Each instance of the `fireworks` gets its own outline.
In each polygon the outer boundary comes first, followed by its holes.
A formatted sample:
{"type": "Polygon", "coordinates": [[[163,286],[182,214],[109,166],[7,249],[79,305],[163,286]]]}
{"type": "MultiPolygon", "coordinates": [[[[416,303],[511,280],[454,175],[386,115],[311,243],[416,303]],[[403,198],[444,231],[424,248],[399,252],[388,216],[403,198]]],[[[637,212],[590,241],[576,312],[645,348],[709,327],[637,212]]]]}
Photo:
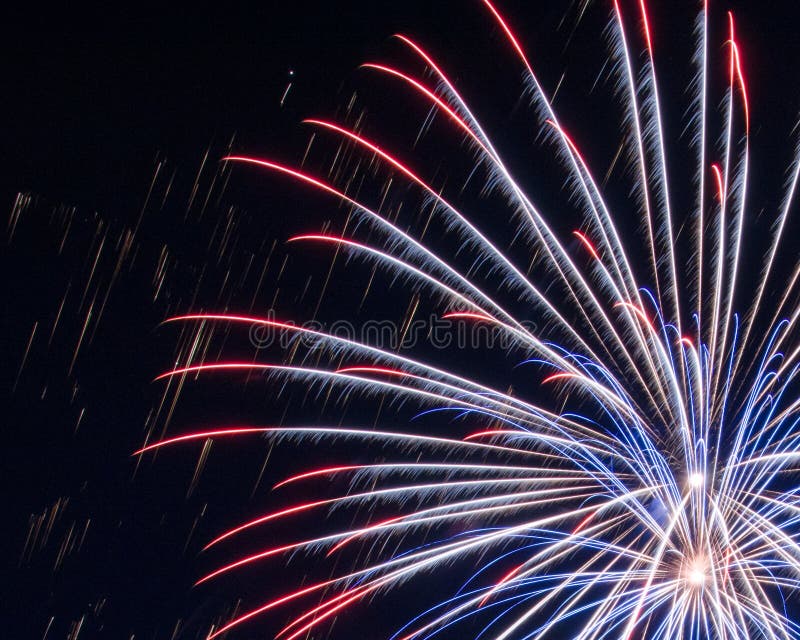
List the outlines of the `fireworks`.
{"type": "Polygon", "coordinates": [[[512,28],[489,0],[483,0],[487,14],[525,74],[535,118],[565,173],[571,198],[584,215],[579,229],[565,234],[524,189],[449,76],[419,43],[403,35],[397,40],[428,72],[418,76],[386,64],[368,63],[363,68],[401,85],[439,117],[438,125],[465,140],[486,178],[486,192],[501,196],[530,253],[525,264],[447,194],[404,161],[355,128],[325,120],[308,120],[423,194],[437,218],[474,261],[469,267],[425,238],[425,229],[410,229],[335,181],[269,160],[238,156],[226,159],[267,169],[324,193],[351,209],[361,223],[344,235],[325,233],[299,235],[291,240],[329,245],[384,268],[439,298],[450,321],[489,326],[511,339],[510,353],[539,368],[553,401],[536,403],[485,379],[482,368],[451,370],[375,345],[274,319],[224,314],[194,314],[170,319],[174,322],[226,322],[292,332],[314,347],[336,355],[337,365],[221,361],[189,364],[164,373],[163,378],[236,370],[261,371],[339,390],[415,400],[433,412],[482,427],[453,437],[375,428],[303,426],[239,426],[189,433],[146,445],[139,453],[186,441],[250,435],[382,445],[398,459],[302,470],[280,483],[297,485],[319,477],[350,478],[350,490],[339,496],[317,498],[262,515],[220,534],[207,547],[229,544],[238,536],[308,512],[362,506],[352,526],[266,548],[221,567],[199,580],[201,584],[240,568],[306,551],[332,557],[360,546],[358,565],[279,596],[211,631],[211,639],[282,607],[305,606],[277,636],[293,640],[329,624],[343,610],[410,581],[464,564],[475,568],[463,585],[413,618],[393,637],[406,640],[434,637],[477,621],[481,638],[796,638],[800,631],[786,607],[788,593],[800,586],[800,505],[792,476],[799,456],[796,330],[799,265],[780,262],[797,258],[787,228],[800,168],[795,159],[757,279],[744,272],[750,162],[750,111],[744,65],[731,16],[724,50],[711,41],[708,10],[699,16],[694,113],[689,125],[696,168],[691,184],[673,183],[655,50],[644,3],[629,15],[615,4],[611,25],[611,66],[625,110],[624,149],[632,167],[634,192],[625,215],[642,221],[643,251],[633,246],[576,139],[571,138],[512,28]],[[710,75],[721,50],[727,72],[719,110],[710,75]],[[676,213],[677,192],[692,194],[693,206],[685,217],[676,213]],[[386,504],[395,510],[389,519],[372,516],[386,504]],[[547,319],[535,330],[524,322],[530,315],[547,319]]]}

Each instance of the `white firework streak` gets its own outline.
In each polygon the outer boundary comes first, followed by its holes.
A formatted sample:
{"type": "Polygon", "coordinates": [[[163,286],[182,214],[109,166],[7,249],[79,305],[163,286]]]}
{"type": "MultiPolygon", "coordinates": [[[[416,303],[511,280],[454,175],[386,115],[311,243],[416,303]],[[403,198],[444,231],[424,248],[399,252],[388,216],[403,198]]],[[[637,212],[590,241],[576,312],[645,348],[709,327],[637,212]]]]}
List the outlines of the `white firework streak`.
{"type": "Polygon", "coordinates": [[[396,505],[401,515],[266,549],[216,569],[199,583],[270,558],[301,552],[334,554],[356,543],[371,550],[362,566],[271,600],[210,632],[212,639],[276,608],[316,596],[318,603],[290,621],[277,636],[285,640],[301,638],[350,606],[428,572],[445,571],[455,562],[471,559],[480,565],[459,591],[425,611],[392,636],[399,640],[432,638],[476,616],[484,622],[479,637],[599,640],[606,638],[800,638],[800,628],[787,612],[787,592],[800,588],[800,488],[791,486],[800,458],[800,399],[797,395],[800,347],[797,343],[799,263],[795,262],[785,283],[775,282],[800,173],[800,158],[795,157],[758,281],[742,321],[735,310],[741,278],[748,187],[750,114],[742,62],[731,16],[726,51],[729,72],[720,149],[710,143],[708,6],[699,15],[692,141],[698,160],[689,244],[696,273],[680,276],[667,158],[668,146],[656,73],[657,57],[643,0],[631,18],[614,2],[611,31],[618,86],[625,108],[626,136],[648,255],[644,287],[597,180],[561,121],[510,26],[489,0],[482,1],[522,66],[541,130],[552,144],[584,215],[584,231],[574,232],[587,256],[576,256],[517,181],[454,83],[423,47],[407,36],[396,36],[437,81],[434,87],[390,65],[371,63],[362,66],[408,88],[463,137],[488,175],[487,189],[500,193],[561,294],[540,286],[464,212],[401,160],[355,130],[328,120],[306,121],[369,155],[421,191],[459,241],[503,280],[495,292],[421,239],[333,184],[274,161],[241,156],[225,158],[275,171],[336,198],[358,216],[373,240],[317,234],[292,239],[327,243],[381,266],[444,300],[448,318],[491,325],[532,361],[552,370],[545,380],[580,398],[581,414],[553,411],[470,377],[376,346],[271,319],[229,314],[189,314],[168,321],[254,325],[291,333],[337,356],[363,363],[334,369],[276,363],[206,362],[175,368],[159,378],[244,370],[419,402],[431,411],[478,418],[492,426],[461,439],[383,430],[339,427],[236,426],[189,433],[145,445],[137,454],[180,443],[259,434],[273,439],[349,440],[415,455],[415,459],[304,470],[275,487],[319,477],[348,476],[352,491],[272,511],[218,535],[207,548],[296,514],[336,508],[396,505]],[[548,319],[547,330],[530,331],[512,305],[502,303],[501,289],[548,319]],[[642,69],[637,68],[626,22],[640,20],[645,53],[642,69]],[[417,531],[429,536],[424,546],[407,543],[417,531]],[[467,530],[454,537],[445,530],[454,521],[467,530]],[[770,287],[783,289],[769,310],[770,287]],[[386,552],[390,539],[403,553],[386,552]]]}

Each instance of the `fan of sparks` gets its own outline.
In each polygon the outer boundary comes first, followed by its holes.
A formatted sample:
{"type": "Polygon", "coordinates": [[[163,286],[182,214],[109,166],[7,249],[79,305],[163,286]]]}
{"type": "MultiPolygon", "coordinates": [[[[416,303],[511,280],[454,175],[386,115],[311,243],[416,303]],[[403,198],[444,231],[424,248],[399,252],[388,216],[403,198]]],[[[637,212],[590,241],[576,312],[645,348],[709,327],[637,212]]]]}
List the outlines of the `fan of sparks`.
{"type": "Polygon", "coordinates": [[[543,370],[542,383],[564,402],[558,410],[525,399],[483,379],[481,367],[451,371],[391,350],[272,319],[226,314],[192,314],[169,321],[261,325],[295,333],[347,363],[329,368],[275,362],[204,362],[168,371],[165,379],[234,370],[259,371],[308,384],[414,400],[440,415],[482,421],[487,427],[453,437],[388,428],[252,425],[188,433],[145,445],[139,454],[169,445],[212,438],[261,436],[312,441],[331,439],[398,452],[398,459],[307,470],[281,482],[299,487],[311,478],[350,478],[350,490],[266,513],[221,534],[207,546],[230,545],[246,530],[252,534],[304,513],[351,507],[358,516],[351,526],[264,549],[217,569],[199,582],[302,552],[331,556],[355,544],[369,550],[354,567],[277,596],[211,630],[209,639],[250,625],[282,608],[297,612],[276,637],[294,640],[327,627],[340,614],[408,582],[467,566],[472,576],[396,632],[396,640],[441,637],[467,627],[484,639],[603,638],[800,638],[800,626],[791,614],[791,594],[800,584],[800,501],[793,473],[800,458],[797,325],[800,266],[788,223],[800,167],[797,159],[788,167],[762,251],[750,256],[747,241],[750,116],[744,67],[731,15],[725,16],[726,42],[710,43],[708,6],[697,16],[693,110],[686,133],[696,168],[691,184],[674,185],[668,176],[668,145],[657,73],[658,61],[643,1],[629,10],[613,5],[608,32],[633,186],[626,204],[641,225],[636,248],[627,243],[596,176],[562,122],[511,26],[491,2],[484,0],[486,15],[524,75],[533,118],[563,171],[571,200],[583,211],[579,229],[570,235],[553,228],[552,218],[519,183],[449,75],[420,42],[398,34],[399,44],[427,70],[416,77],[388,64],[364,64],[438,115],[436,126],[449,129],[469,146],[490,190],[507,204],[507,217],[494,219],[515,228],[538,258],[532,271],[490,240],[490,233],[406,162],[356,130],[330,120],[308,120],[309,125],[343,141],[422,195],[458,242],[492,278],[478,278],[414,232],[330,180],[271,160],[246,157],[225,158],[274,172],[328,195],[360,219],[351,235],[309,234],[291,240],[328,245],[375,264],[441,300],[445,318],[490,326],[512,340],[512,349],[543,370]],[[692,210],[679,216],[673,207],[676,192],[691,193],[692,210]],[[724,69],[720,95],[711,95],[711,69],[724,69]],[[370,515],[389,506],[399,515],[381,519],[370,515]],[[524,322],[529,316],[546,319],[535,332],[524,322]]]}

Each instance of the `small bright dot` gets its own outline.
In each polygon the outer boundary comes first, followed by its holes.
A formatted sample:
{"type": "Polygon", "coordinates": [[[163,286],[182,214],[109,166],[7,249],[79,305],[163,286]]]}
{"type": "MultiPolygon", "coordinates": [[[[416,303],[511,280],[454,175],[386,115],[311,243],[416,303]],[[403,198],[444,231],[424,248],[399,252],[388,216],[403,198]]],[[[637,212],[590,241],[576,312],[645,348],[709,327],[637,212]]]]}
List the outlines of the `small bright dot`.
{"type": "Polygon", "coordinates": [[[701,488],[704,484],[704,475],[698,472],[694,472],[696,473],[691,474],[689,478],[689,485],[695,488],[701,488]]]}

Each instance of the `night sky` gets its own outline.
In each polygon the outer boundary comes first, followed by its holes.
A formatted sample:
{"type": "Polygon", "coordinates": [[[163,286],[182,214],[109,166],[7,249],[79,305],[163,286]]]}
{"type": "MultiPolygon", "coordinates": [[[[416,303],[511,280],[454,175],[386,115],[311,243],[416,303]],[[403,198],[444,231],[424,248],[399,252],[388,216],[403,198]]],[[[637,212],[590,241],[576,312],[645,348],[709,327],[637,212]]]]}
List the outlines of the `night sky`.
{"type": "MultiPolygon", "coordinates": [[[[197,578],[238,554],[234,548],[209,556],[201,548],[220,531],[277,504],[268,489],[287,473],[332,460],[343,463],[354,457],[346,447],[273,447],[259,438],[204,450],[197,443],[140,459],[130,456],[147,439],[225,424],[409,423],[420,408],[374,398],[329,400],[306,388],[237,374],[174,389],[152,380],[194,352],[198,359],[269,359],[273,352],[254,353],[244,329],[158,326],[177,313],[223,311],[262,314],[273,308],[285,319],[404,319],[418,292],[358,261],[331,263],[331,252],[301,250],[284,242],[293,234],[342,228],[348,213],[334,201],[276,176],[218,162],[229,151],[277,159],[298,166],[312,137],[302,118],[320,116],[352,123],[363,113],[365,130],[445,183],[462,184],[473,160],[456,135],[440,126],[415,141],[429,113],[394,84],[357,68],[365,61],[393,60],[417,70],[390,36],[398,31],[416,36],[436,54],[467,94],[523,181],[546,205],[565,200],[559,179],[533,130],[517,63],[478,2],[347,2],[260,3],[257,8],[103,7],[49,11],[41,7],[4,8],[2,45],[3,121],[0,133],[5,160],[0,185],[8,222],[2,253],[5,288],[2,391],[5,406],[0,464],[3,502],[0,603],[3,638],[132,638],[141,639],[200,638],[233,614],[241,597],[248,607],[314,572],[314,562],[300,559],[286,569],[275,563],[208,585],[192,587],[197,578]]],[[[603,175],[617,149],[619,116],[608,82],[586,95],[606,57],[605,6],[594,2],[579,22],[577,2],[501,3],[550,91],[567,72],[557,107],[603,175]]],[[[798,10],[789,3],[772,3],[769,14],[759,3],[733,2],[746,62],[752,104],[755,212],[775,210],[797,136],[792,131],[800,102],[798,10]]],[[[663,91],[684,100],[666,116],[674,131],[684,122],[692,12],[654,7],[655,41],[664,50],[663,91]]],[[[428,587],[394,595],[335,627],[342,637],[381,637],[390,625],[413,616],[428,587]]],[[[323,176],[337,154],[337,139],[319,134],[306,165],[323,176]]],[[[479,360],[491,379],[505,386],[521,375],[501,352],[479,360]]],[[[237,638],[268,637],[286,619],[283,612],[232,635],[237,638]]],[[[479,214],[500,238],[510,240],[515,233],[484,211],[479,214]]],[[[441,355],[446,366],[471,367],[469,355],[441,355]]],[[[679,178],[688,158],[684,140],[675,160],[679,178]]],[[[625,202],[625,185],[611,182],[612,200],[625,202]]],[[[470,186],[462,196],[480,209],[481,195],[470,186]]],[[[438,300],[422,298],[421,307],[435,313],[438,300]]],[[[716,2],[716,23],[724,26],[723,2],[716,2]]],[[[383,453],[360,450],[355,456],[365,461],[383,453]]],[[[245,541],[238,555],[259,545],[255,538],[245,541]]],[[[297,525],[313,530],[321,523],[308,518],[297,525]]],[[[757,238],[763,225],[757,215],[751,224],[757,238]]],[[[293,532],[277,529],[275,541],[293,532]]]]}

